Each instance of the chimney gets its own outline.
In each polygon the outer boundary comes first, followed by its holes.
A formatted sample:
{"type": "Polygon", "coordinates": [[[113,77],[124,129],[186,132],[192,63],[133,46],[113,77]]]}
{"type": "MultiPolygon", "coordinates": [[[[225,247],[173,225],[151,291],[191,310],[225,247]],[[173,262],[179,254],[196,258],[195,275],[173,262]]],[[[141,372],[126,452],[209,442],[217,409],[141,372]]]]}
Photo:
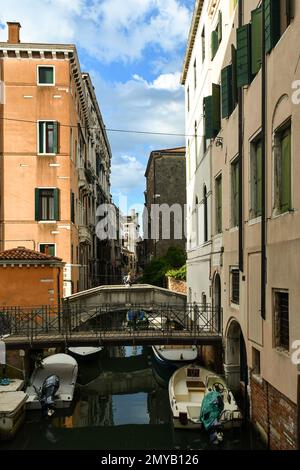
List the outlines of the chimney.
{"type": "Polygon", "coordinates": [[[12,44],[16,44],[20,43],[20,32],[21,24],[18,22],[7,22],[8,28],[8,40],[7,42],[12,44]]]}

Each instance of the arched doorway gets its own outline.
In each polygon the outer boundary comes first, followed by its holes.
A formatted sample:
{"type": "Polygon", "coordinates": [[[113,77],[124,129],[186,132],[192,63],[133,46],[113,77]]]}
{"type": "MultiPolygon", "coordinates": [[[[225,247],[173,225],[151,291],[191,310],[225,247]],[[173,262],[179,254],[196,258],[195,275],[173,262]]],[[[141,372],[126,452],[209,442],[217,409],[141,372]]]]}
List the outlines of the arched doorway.
{"type": "Polygon", "coordinates": [[[214,278],[213,291],[213,301],[215,320],[215,327],[218,332],[221,332],[222,328],[221,301],[221,281],[220,276],[217,272],[214,278]]]}
{"type": "Polygon", "coordinates": [[[248,378],[247,356],[246,347],[242,331],[240,325],[237,320],[233,319],[230,322],[225,335],[225,362],[224,366],[226,378],[230,387],[234,390],[238,391],[241,387],[241,382],[244,382],[247,386],[248,378]]]}

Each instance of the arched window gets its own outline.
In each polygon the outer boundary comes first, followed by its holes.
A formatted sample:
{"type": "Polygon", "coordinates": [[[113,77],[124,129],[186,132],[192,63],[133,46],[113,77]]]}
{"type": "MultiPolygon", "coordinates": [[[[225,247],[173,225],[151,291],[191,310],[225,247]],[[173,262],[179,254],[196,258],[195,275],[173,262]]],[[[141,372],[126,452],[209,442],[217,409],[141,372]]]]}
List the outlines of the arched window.
{"type": "Polygon", "coordinates": [[[196,246],[200,245],[199,244],[199,200],[197,196],[196,195],[195,204],[195,222],[196,228],[195,226],[196,238],[196,246]]]}
{"type": "Polygon", "coordinates": [[[204,185],[203,194],[204,213],[204,242],[207,242],[208,240],[208,216],[207,197],[207,190],[206,185],[204,185]]]}

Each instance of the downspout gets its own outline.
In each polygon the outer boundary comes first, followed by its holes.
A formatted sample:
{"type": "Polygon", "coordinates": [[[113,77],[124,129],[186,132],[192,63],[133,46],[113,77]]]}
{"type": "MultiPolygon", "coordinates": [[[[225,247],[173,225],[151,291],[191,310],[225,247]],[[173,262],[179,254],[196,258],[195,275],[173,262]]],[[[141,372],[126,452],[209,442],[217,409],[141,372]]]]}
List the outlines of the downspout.
{"type": "MultiPolygon", "coordinates": [[[[244,235],[243,212],[243,158],[244,154],[243,149],[243,99],[243,89],[241,86],[238,91],[238,143],[239,165],[239,235],[238,240],[239,248],[238,246],[239,254],[239,268],[240,272],[244,272],[244,255],[243,257],[244,240],[243,233],[244,235]]],[[[241,27],[243,26],[243,4],[244,0],[239,0],[238,11],[238,26],[241,27]]]]}
{"type": "Polygon", "coordinates": [[[266,79],[267,75],[266,70],[266,61],[265,38],[265,0],[263,0],[262,3],[262,66],[261,89],[261,104],[262,126],[262,167],[261,171],[262,175],[262,198],[261,205],[262,209],[261,218],[261,316],[264,321],[266,318],[266,249],[266,108],[267,104],[266,91],[266,79]]]}

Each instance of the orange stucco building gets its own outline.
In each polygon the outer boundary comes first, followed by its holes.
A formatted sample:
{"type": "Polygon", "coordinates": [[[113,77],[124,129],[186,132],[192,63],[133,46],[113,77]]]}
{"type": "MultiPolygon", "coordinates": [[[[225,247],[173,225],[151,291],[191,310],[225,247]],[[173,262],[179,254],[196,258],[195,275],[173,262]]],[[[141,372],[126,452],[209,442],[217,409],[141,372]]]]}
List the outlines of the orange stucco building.
{"type": "Polygon", "coordinates": [[[61,259],[42,253],[27,249],[23,247],[13,249],[0,252],[0,307],[15,306],[30,307],[38,305],[56,306],[60,304],[63,290],[63,268],[64,264],[61,259]]]}
{"type": "Polygon", "coordinates": [[[81,72],[75,45],[41,44],[20,43],[20,23],[8,23],[8,43],[0,43],[0,77],[5,89],[4,103],[0,105],[1,130],[0,135],[0,249],[5,250],[21,245],[29,249],[42,252],[48,247],[49,253],[62,259],[65,263],[63,278],[63,296],[91,287],[93,274],[97,279],[97,242],[95,232],[96,220],[95,216],[100,182],[105,182],[105,194],[109,200],[110,184],[109,179],[111,154],[102,119],[96,99],[87,89],[88,75],[81,72]]]}

